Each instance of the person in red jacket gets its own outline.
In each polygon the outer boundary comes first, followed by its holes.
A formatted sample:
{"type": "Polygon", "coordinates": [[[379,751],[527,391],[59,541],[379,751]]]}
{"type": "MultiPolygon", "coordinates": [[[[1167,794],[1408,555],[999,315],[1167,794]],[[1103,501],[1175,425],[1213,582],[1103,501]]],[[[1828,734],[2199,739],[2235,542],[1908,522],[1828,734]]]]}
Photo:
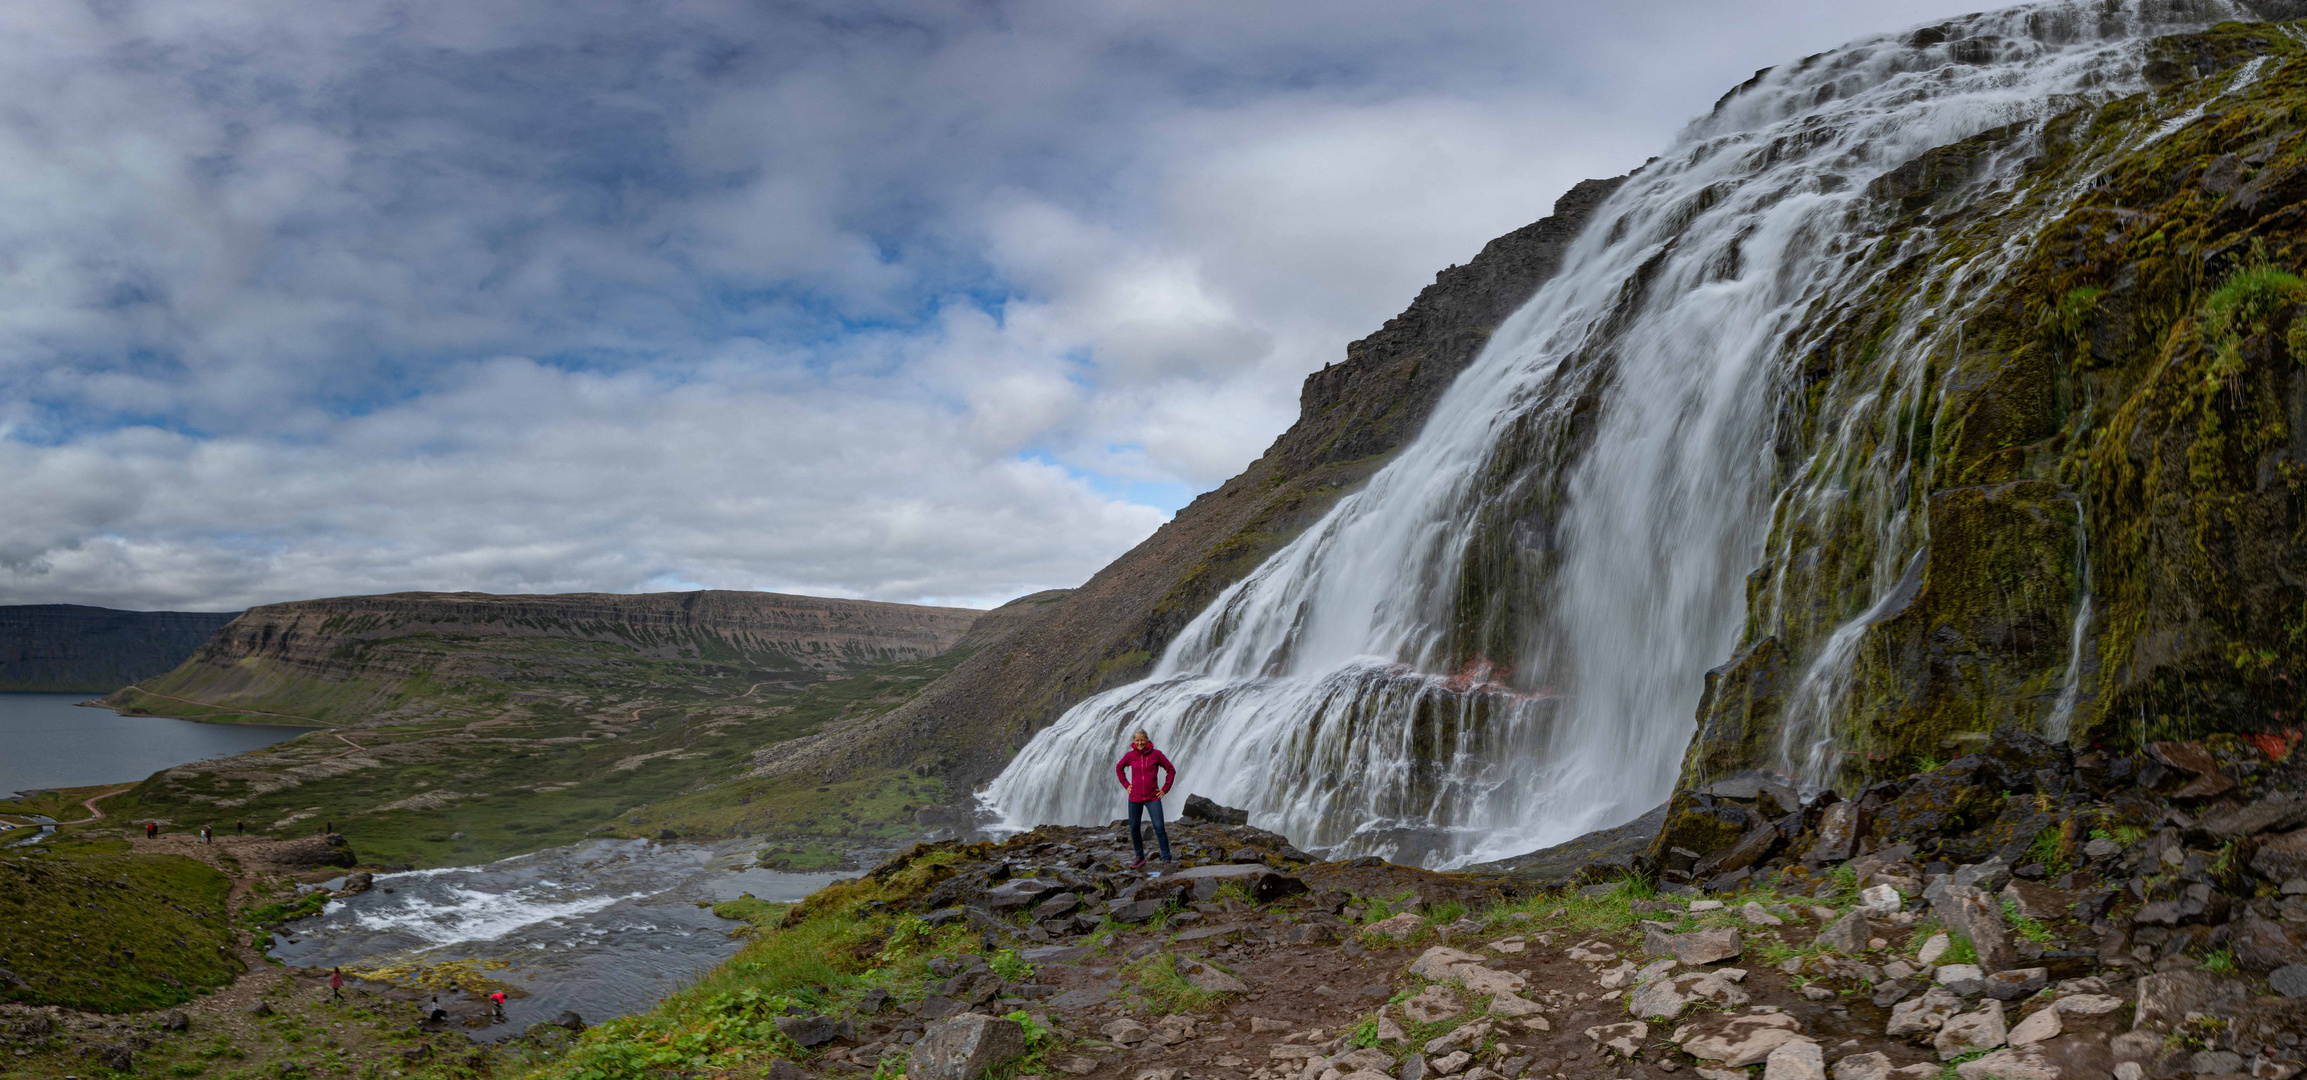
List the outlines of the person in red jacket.
{"type": "Polygon", "coordinates": [[[1132,868],[1142,868],[1146,861],[1144,844],[1140,830],[1141,816],[1150,816],[1162,862],[1171,862],[1172,858],[1160,800],[1175,782],[1176,768],[1163,753],[1153,747],[1147,733],[1141,729],[1132,736],[1131,747],[1117,763],[1115,770],[1118,781],[1128,789],[1130,838],[1137,858],[1132,868]],[[1164,770],[1169,775],[1165,782],[1159,775],[1164,770]]]}

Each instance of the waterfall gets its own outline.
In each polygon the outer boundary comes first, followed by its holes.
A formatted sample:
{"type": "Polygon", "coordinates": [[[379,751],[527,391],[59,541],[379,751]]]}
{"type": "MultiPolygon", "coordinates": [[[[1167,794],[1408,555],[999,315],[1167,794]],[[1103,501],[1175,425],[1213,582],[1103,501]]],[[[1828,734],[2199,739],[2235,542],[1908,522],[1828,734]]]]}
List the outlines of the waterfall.
{"type": "MultiPolygon", "coordinates": [[[[1848,679],[1850,642],[1914,567],[1927,523],[1907,512],[1914,446],[1878,436],[1933,400],[1924,365],[1963,306],[1982,294],[2020,247],[1945,266],[1935,310],[1909,312],[1870,371],[1811,388],[1795,358],[1832,329],[1812,317],[1869,296],[1868,254],[1888,240],[1868,183],[1926,150],[2139,88],[2143,41],[2230,14],[2206,3],[2093,3],[2030,6],[1862,41],[1763,73],[1727,96],[1614,193],[1571,247],[1558,274],[1503,325],[1437,404],[1425,429],[1362,488],[1216,599],[1183,630],[1145,680],[1085,699],[1031,740],[981,797],[1006,827],[1111,821],[1124,807],[1111,770],[1131,731],[1142,728],[1179,763],[1179,789],[1250,810],[1252,821],[1310,849],[1447,867],[1526,851],[1633,818],[1664,800],[1676,777],[1706,670],[1727,657],[1751,621],[1800,643],[1808,663],[1781,749],[1787,771],[1815,779],[1832,771],[1832,714],[1848,679]],[[1866,538],[1855,575],[1824,605],[1799,573],[1801,546],[1840,522],[1866,538]],[[1809,444],[1788,455],[1787,401],[1815,390],[1835,397],[1809,444]],[[1779,567],[1759,585],[1749,613],[1749,570],[1779,567]]],[[[2020,198],[2002,188],[2025,155],[2017,144],[1971,180],[1971,199],[2020,198]]]]}

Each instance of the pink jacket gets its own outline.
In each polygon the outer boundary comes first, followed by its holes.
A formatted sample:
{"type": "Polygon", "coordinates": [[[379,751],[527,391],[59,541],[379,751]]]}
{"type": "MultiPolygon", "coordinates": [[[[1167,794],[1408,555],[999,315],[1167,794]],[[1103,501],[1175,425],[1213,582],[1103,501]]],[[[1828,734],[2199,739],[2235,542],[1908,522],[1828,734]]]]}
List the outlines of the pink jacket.
{"type": "Polygon", "coordinates": [[[1176,769],[1161,751],[1150,746],[1143,751],[1133,748],[1124,754],[1115,767],[1117,779],[1129,787],[1129,801],[1141,803],[1154,800],[1162,796],[1175,781],[1176,769]],[[1169,773],[1168,781],[1157,784],[1157,775],[1162,769],[1169,773]]]}

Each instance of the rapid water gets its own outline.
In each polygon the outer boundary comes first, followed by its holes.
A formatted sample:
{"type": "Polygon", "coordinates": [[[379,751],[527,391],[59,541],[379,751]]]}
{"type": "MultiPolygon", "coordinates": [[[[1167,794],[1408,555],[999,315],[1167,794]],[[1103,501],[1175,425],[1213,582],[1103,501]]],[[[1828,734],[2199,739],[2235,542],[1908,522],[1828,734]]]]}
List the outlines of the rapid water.
{"type": "Polygon", "coordinates": [[[754,868],[746,852],[702,845],[600,840],[474,866],[377,875],[371,891],[328,904],[322,915],[290,923],[277,935],[271,955],[294,966],[358,970],[437,965],[456,960],[503,961],[507,966],[482,973],[521,992],[506,1003],[507,1023],[474,1032],[477,1038],[503,1038],[571,1009],[591,1023],[647,1009],[733,955],[742,942],[727,935],[738,923],[717,917],[700,905],[732,900],[746,892],[769,901],[797,901],[843,875],[770,872],[754,868]]]}
{"type": "Polygon", "coordinates": [[[1859,271],[1887,234],[1867,184],[1926,150],[2015,123],[2023,133],[1984,165],[1965,201],[2021,198],[2004,187],[2026,155],[2026,126],[2087,101],[2136,91],[2145,39],[2239,15],[2223,3],[2092,3],[2029,6],[1858,42],[1769,72],[1728,95],[1598,209],[1553,279],[1508,321],[1438,403],[1425,430],[1366,485],[1211,604],[1184,630],[1145,680],[1086,699],[1033,739],[981,797],[1005,828],[1110,821],[1124,807],[1110,770],[1130,731],[1142,728],[1181,765],[1178,793],[1203,793],[1308,848],[1448,866],[1524,852],[1637,817],[1668,796],[1690,737],[1705,670],[1727,659],[1748,624],[1747,573],[1771,565],[1754,626],[1789,642],[1806,667],[1780,750],[1783,770],[1815,786],[1833,777],[1836,720],[1859,630],[1892,599],[1926,537],[1927,522],[1908,512],[1914,446],[1882,435],[1913,409],[1936,407],[1926,363],[2022,245],[1936,268],[1938,306],[1906,313],[1870,370],[1835,378],[1815,443],[1786,458],[1778,423],[1809,388],[1796,359],[1833,328],[1812,317],[1864,302],[1877,283],[1859,271]],[[1825,530],[1864,538],[1846,581],[1813,581],[1799,570],[1825,530]]]}

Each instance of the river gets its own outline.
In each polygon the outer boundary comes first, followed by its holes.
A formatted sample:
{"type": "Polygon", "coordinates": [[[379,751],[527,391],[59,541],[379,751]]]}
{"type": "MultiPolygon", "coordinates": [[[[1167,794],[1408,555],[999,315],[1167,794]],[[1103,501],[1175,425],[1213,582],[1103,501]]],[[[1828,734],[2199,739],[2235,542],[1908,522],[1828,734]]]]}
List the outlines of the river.
{"type": "Polygon", "coordinates": [[[107,709],[79,707],[77,703],[98,695],[79,693],[0,693],[0,798],[25,791],[143,780],[152,773],[189,762],[229,756],[279,743],[311,729],[303,727],[203,723],[166,717],[118,715],[107,709]]]}
{"type": "Polygon", "coordinates": [[[765,900],[798,900],[843,875],[780,873],[753,868],[750,852],[742,847],[601,839],[480,865],[377,875],[371,891],[328,904],[322,915],[291,923],[276,935],[271,956],[301,967],[364,969],[437,965],[453,961],[501,961],[509,966],[482,973],[524,993],[506,1003],[508,1023],[472,1033],[476,1039],[501,1039],[570,1009],[590,1023],[645,1010],[734,954],[743,941],[728,934],[741,925],[699,906],[750,894],[765,900]]]}

